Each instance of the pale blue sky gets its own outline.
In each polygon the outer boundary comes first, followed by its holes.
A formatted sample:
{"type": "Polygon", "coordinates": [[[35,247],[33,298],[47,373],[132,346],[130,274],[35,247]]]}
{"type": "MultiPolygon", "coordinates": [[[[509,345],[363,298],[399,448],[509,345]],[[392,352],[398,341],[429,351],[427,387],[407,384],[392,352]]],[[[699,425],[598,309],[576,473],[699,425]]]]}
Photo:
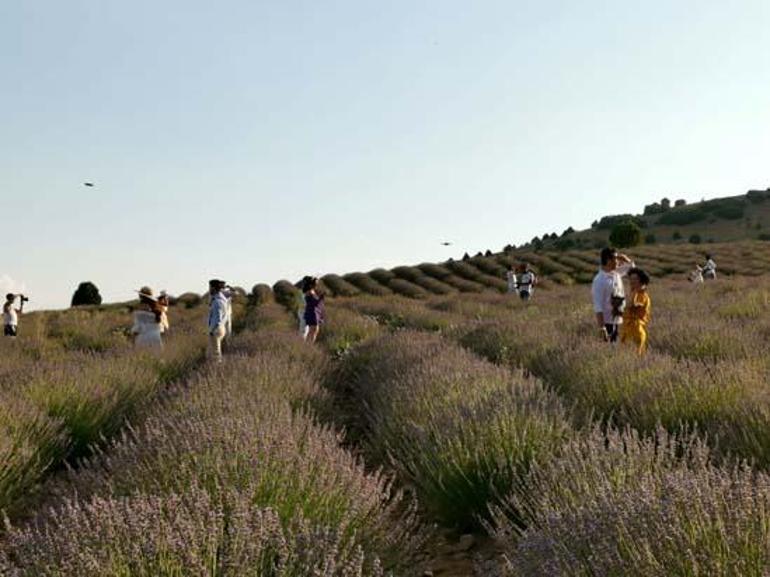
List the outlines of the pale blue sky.
{"type": "Polygon", "coordinates": [[[541,233],[585,226],[603,214],[634,211],[663,196],[696,200],[770,186],[770,1],[487,1],[291,2],[164,0],[1,0],[0,5],[0,191],[5,249],[0,264],[0,289],[23,284],[39,307],[66,306],[78,281],[94,280],[107,300],[126,299],[142,284],[177,292],[202,289],[211,275],[245,287],[309,273],[342,272],[434,260],[525,241],[541,233]],[[446,239],[457,243],[448,250],[438,243],[446,239]]]}

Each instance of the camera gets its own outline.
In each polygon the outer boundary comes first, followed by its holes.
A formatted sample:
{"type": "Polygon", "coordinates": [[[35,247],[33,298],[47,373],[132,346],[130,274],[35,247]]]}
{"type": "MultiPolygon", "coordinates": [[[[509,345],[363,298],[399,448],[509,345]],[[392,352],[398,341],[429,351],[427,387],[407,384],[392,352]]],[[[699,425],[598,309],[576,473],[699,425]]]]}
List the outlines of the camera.
{"type": "Polygon", "coordinates": [[[19,294],[18,296],[20,300],[21,303],[25,303],[29,302],[29,298],[22,294],[19,294]]]}
{"type": "Polygon", "coordinates": [[[623,311],[625,307],[625,298],[622,296],[616,295],[611,296],[611,301],[612,313],[613,317],[620,317],[623,315],[623,311]]]}

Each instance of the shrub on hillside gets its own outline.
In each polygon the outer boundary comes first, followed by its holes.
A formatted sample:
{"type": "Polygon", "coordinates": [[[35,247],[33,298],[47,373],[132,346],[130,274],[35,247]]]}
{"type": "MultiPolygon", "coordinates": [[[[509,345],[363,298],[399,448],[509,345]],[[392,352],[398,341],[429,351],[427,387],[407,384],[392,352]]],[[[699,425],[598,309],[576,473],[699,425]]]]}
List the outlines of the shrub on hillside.
{"type": "Polygon", "coordinates": [[[368,277],[369,276],[382,285],[387,286],[390,281],[396,278],[396,275],[392,272],[385,269],[379,268],[373,270],[368,273],[368,277]]]}
{"type": "Polygon", "coordinates": [[[556,249],[563,252],[571,249],[575,247],[576,243],[573,239],[566,238],[562,238],[555,241],[554,245],[556,249]]]}
{"type": "Polygon", "coordinates": [[[389,282],[388,286],[393,292],[411,298],[426,298],[430,293],[418,285],[400,278],[396,278],[389,282]]]}
{"type": "Polygon", "coordinates": [[[269,303],[274,301],[273,295],[273,291],[269,285],[260,283],[255,285],[252,289],[251,294],[252,302],[257,305],[261,305],[269,303]]]}
{"type": "Polygon", "coordinates": [[[183,305],[186,309],[190,309],[195,307],[202,303],[203,299],[201,295],[191,292],[185,292],[177,297],[176,301],[178,305],[183,305]]]}
{"type": "Polygon", "coordinates": [[[656,238],[655,234],[650,233],[650,234],[645,235],[644,242],[647,245],[651,245],[656,243],[656,238]]]}
{"type": "Polygon", "coordinates": [[[676,241],[677,240],[681,240],[682,238],[682,234],[678,231],[674,231],[674,232],[672,235],[672,239],[676,241]]]}
{"type": "Polygon", "coordinates": [[[619,223],[613,226],[609,238],[611,244],[619,248],[627,248],[637,246],[640,242],[642,233],[640,227],[633,222],[629,221],[619,223]]]}
{"type": "Polygon", "coordinates": [[[381,284],[369,275],[362,273],[350,273],[342,277],[347,281],[356,287],[361,291],[365,293],[377,296],[384,296],[392,294],[392,291],[385,286],[381,284]]]}
{"type": "Polygon", "coordinates": [[[297,311],[301,300],[301,291],[293,284],[287,280],[278,280],[273,286],[273,292],[276,302],[282,305],[292,311],[297,311]]]}
{"type": "Polygon", "coordinates": [[[747,192],[746,197],[749,201],[756,204],[764,202],[766,200],[770,199],[770,188],[766,191],[760,190],[751,190],[747,192]]]}
{"type": "Polygon", "coordinates": [[[96,305],[100,305],[102,302],[102,298],[96,285],[91,282],[87,281],[79,284],[79,285],[73,295],[71,302],[71,306],[96,305]]]}
{"type": "Polygon", "coordinates": [[[708,213],[703,208],[697,207],[686,207],[678,208],[669,211],[659,217],[657,222],[659,225],[682,226],[692,224],[706,220],[708,213]]]}
{"type": "Polygon", "coordinates": [[[630,222],[634,223],[640,228],[646,228],[647,224],[645,220],[630,214],[624,214],[620,215],[612,215],[603,217],[599,220],[596,228],[600,230],[611,230],[616,225],[621,223],[630,222]]]}
{"type": "Polygon", "coordinates": [[[688,240],[690,244],[701,244],[702,240],[701,236],[698,234],[692,234],[689,238],[688,240]]]}
{"type": "Polygon", "coordinates": [[[351,297],[360,294],[360,290],[337,274],[326,274],[321,279],[325,285],[335,296],[346,297],[351,297]]]}

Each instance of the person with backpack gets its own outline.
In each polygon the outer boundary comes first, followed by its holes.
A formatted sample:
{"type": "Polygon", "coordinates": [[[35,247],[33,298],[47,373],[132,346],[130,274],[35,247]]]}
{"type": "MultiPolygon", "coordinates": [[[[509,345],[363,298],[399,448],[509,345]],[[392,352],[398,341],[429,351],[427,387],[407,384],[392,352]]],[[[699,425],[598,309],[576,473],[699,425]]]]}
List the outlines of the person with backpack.
{"type": "Polygon", "coordinates": [[[617,342],[619,335],[619,328],[623,323],[623,313],[625,302],[625,293],[623,278],[634,266],[633,260],[623,254],[619,254],[614,248],[606,247],[600,253],[601,268],[594,278],[592,285],[592,298],[597,326],[602,339],[607,342],[613,343],[617,342]]]}
{"type": "Polygon", "coordinates": [[[520,298],[525,301],[529,301],[533,294],[537,282],[537,278],[535,274],[527,263],[523,263],[519,268],[520,273],[518,279],[517,289],[519,293],[520,298]]]}

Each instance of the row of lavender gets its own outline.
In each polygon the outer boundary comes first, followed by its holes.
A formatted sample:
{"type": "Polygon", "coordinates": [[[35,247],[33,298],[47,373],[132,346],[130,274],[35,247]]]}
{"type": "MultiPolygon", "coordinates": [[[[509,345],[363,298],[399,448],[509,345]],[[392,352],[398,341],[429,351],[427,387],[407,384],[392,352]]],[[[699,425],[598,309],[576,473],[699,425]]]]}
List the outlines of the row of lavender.
{"type": "MultiPolygon", "coordinates": [[[[764,575],[770,567],[770,479],[766,474],[769,428],[767,400],[770,286],[766,280],[744,280],[692,293],[673,284],[655,287],[656,321],[652,328],[651,354],[641,360],[632,352],[593,342],[587,297],[574,290],[554,291],[526,307],[512,299],[490,295],[432,300],[424,304],[388,299],[347,301],[343,306],[377,319],[381,326],[442,332],[444,338],[402,330],[369,341],[345,356],[335,383],[340,406],[370,459],[393,466],[405,484],[414,487],[425,510],[444,523],[462,527],[481,525],[503,548],[505,561],[479,567],[479,574],[532,575],[764,575]],[[491,360],[503,368],[497,369],[454,345],[451,340],[491,360]],[[520,366],[542,378],[548,387],[517,372],[520,366]]],[[[361,321],[351,322],[345,312],[342,325],[352,324],[351,334],[361,336],[361,321]]],[[[337,326],[332,337],[339,341],[346,330],[337,326]]]]}
{"type": "Polygon", "coordinates": [[[361,462],[340,446],[340,435],[311,416],[330,404],[318,383],[328,361],[325,354],[300,342],[286,327],[286,313],[269,304],[250,313],[250,328],[235,338],[227,364],[203,370],[153,410],[145,421],[51,488],[56,505],[29,524],[9,528],[0,555],[0,574],[65,576],[192,575],[338,576],[404,574],[416,567],[415,556],[424,534],[409,500],[394,489],[388,476],[366,471],[361,462]]]}
{"type": "Polygon", "coordinates": [[[73,461],[87,454],[91,446],[117,433],[127,420],[147,407],[166,385],[189,371],[203,355],[205,337],[198,328],[203,310],[173,310],[174,331],[162,358],[135,353],[125,328],[129,323],[129,314],[115,308],[108,310],[84,310],[26,315],[19,338],[0,340],[0,511],[13,516],[30,509],[32,499],[48,475],[68,460],[73,461]]]}

